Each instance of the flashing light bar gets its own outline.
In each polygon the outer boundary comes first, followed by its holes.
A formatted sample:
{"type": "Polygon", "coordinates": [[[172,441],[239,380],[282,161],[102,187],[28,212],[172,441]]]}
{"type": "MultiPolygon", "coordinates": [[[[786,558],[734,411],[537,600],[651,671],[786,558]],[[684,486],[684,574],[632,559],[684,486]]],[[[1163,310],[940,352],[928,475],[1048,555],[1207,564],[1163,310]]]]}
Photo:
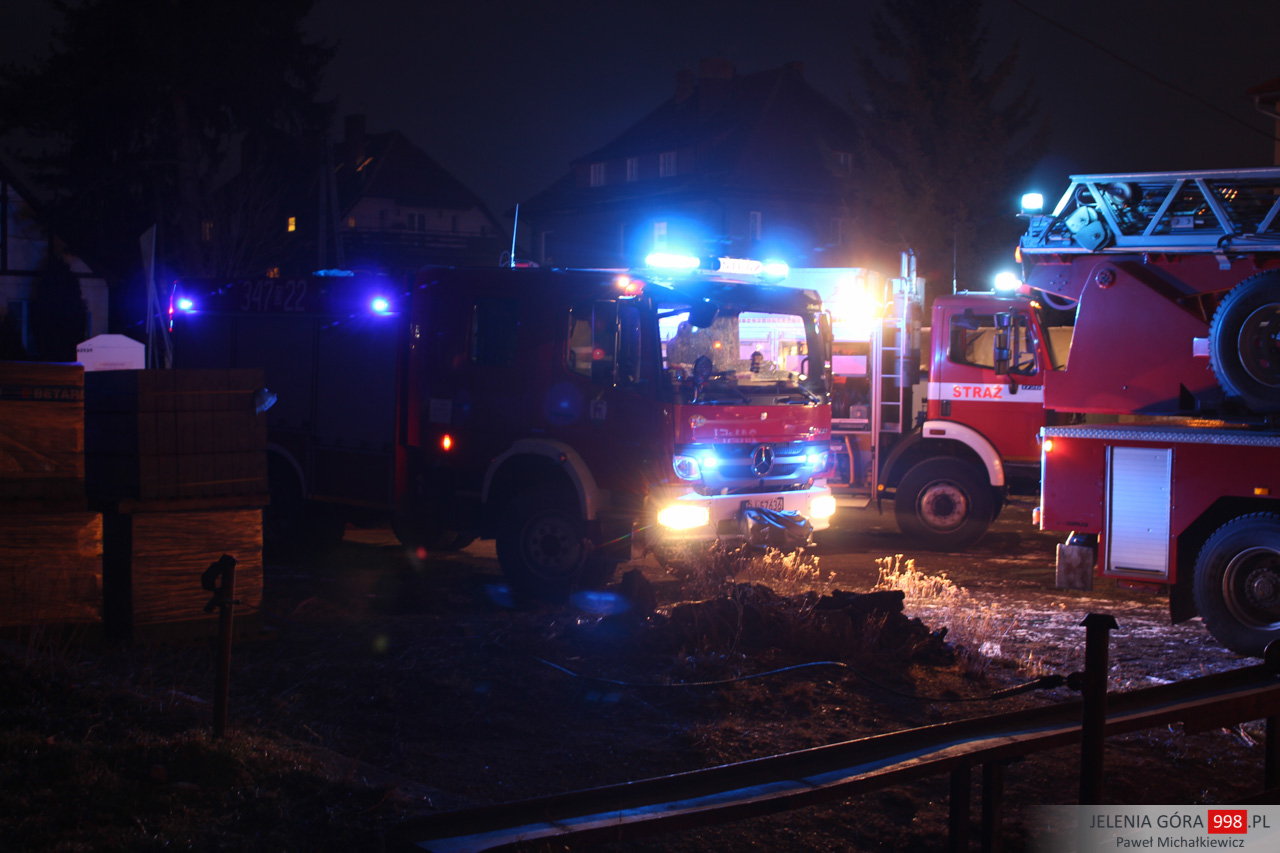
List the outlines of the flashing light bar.
{"type": "Polygon", "coordinates": [[[764,266],[762,261],[723,257],[718,259],[718,271],[731,274],[758,275],[762,273],[764,266]]]}
{"type": "Polygon", "coordinates": [[[670,270],[681,270],[688,271],[696,269],[701,265],[701,261],[696,256],[662,252],[652,252],[646,258],[646,266],[670,270]]]}
{"type": "Polygon", "coordinates": [[[375,296],[370,300],[369,307],[372,312],[379,315],[386,315],[392,313],[392,306],[390,300],[382,296],[375,296]]]}
{"type": "MultiPolygon", "coordinates": [[[[709,270],[729,275],[756,276],[775,281],[787,278],[789,274],[789,266],[784,262],[776,260],[761,261],[741,258],[722,257],[714,259],[714,268],[708,265],[709,270]]],[[[653,252],[646,257],[646,266],[676,272],[689,272],[703,267],[702,260],[692,255],[662,252],[653,252]]]]}
{"type": "Polygon", "coordinates": [[[195,305],[194,301],[189,298],[181,297],[176,300],[176,309],[185,312],[189,312],[194,310],[195,305]]]}
{"type": "Polygon", "coordinates": [[[1010,292],[1018,290],[1022,284],[1021,280],[1016,274],[1006,271],[997,274],[994,280],[994,290],[1002,292],[1010,292]]]}

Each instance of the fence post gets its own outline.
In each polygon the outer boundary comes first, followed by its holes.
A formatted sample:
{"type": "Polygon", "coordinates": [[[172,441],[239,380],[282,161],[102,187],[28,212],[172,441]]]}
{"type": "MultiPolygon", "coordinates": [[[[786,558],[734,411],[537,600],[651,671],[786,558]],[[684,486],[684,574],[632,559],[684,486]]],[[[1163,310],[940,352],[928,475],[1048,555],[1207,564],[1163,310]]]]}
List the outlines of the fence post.
{"type": "Polygon", "coordinates": [[[969,849],[970,839],[971,769],[968,764],[952,769],[950,778],[948,833],[948,850],[952,853],[960,853],[969,849]]]}
{"type": "Polygon", "coordinates": [[[1106,713],[1106,697],[1109,662],[1109,632],[1119,626],[1110,614],[1089,613],[1081,623],[1086,629],[1085,668],[1081,687],[1082,693],[1081,763],[1079,797],[1079,805],[1099,804],[1101,798],[1103,779],[1103,759],[1106,713]]]}

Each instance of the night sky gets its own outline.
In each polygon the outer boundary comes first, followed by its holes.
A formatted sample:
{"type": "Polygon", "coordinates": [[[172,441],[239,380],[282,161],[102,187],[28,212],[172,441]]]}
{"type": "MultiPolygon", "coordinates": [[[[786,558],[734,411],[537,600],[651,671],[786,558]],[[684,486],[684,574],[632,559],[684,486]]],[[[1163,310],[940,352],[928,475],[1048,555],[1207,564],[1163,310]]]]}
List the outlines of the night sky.
{"type": "MultiPolygon", "coordinates": [[[[866,22],[875,2],[758,2],[754,0],[514,3],[479,0],[449,4],[433,0],[320,0],[306,26],[311,36],[340,43],[321,95],[339,99],[337,138],[344,113],[366,113],[369,132],[399,129],[479,195],[499,218],[517,202],[540,191],[566,171],[571,160],[606,142],[672,94],[676,72],[706,57],[728,58],[744,73],[773,68],[793,59],[804,63],[806,79],[846,108],[857,95],[852,48],[867,43],[866,22]]],[[[1244,91],[1279,74],[1280,3],[1273,0],[1170,0],[1142,3],[1125,0],[1077,0],[1068,4],[1038,0],[987,0],[992,46],[1022,40],[1022,71],[1033,76],[1054,129],[1052,149],[1031,183],[1052,202],[1065,188],[1068,173],[1244,167],[1272,164],[1272,122],[1256,111],[1244,91]],[[1062,31],[1024,7],[1048,16],[1078,35],[1062,31]]],[[[5,0],[6,26],[0,29],[0,60],[22,59],[48,43],[49,16],[36,0],[5,0]]]]}

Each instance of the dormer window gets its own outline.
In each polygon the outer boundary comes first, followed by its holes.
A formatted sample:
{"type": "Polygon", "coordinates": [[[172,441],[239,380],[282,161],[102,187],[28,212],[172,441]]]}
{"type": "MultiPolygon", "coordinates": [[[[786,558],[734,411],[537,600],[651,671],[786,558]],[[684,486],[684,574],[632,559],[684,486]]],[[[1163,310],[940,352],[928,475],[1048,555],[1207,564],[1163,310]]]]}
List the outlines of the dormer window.
{"type": "Polygon", "coordinates": [[[603,186],[606,182],[606,176],[605,163],[601,162],[590,164],[589,179],[589,185],[593,187],[603,186]]]}
{"type": "Polygon", "coordinates": [[[677,175],[677,151],[668,151],[660,153],[659,158],[659,177],[669,177],[677,175]]]}
{"type": "Polygon", "coordinates": [[[628,157],[626,160],[626,182],[634,182],[639,180],[639,157],[628,157]]]}

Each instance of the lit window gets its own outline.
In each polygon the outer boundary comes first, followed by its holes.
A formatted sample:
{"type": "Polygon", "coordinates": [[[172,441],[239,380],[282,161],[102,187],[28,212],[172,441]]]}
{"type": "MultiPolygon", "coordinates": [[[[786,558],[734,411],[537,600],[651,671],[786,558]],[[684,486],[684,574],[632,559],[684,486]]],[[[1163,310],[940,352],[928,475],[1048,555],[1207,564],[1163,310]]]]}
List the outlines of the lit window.
{"type": "Polygon", "coordinates": [[[201,230],[202,240],[205,242],[211,242],[213,234],[214,222],[210,220],[204,220],[201,225],[201,230]]]}
{"type": "Polygon", "coordinates": [[[354,216],[348,218],[348,228],[356,228],[356,220],[354,216]]]}
{"type": "Polygon", "coordinates": [[[762,212],[758,211],[750,211],[748,225],[748,238],[754,240],[760,240],[762,232],[762,212]]]}
{"type": "Polygon", "coordinates": [[[626,159],[626,181],[631,182],[639,180],[639,157],[630,157],[626,159]]]}
{"type": "Polygon", "coordinates": [[[291,233],[296,231],[296,217],[290,216],[287,220],[287,231],[291,233]]]}
{"type": "Polygon", "coordinates": [[[271,267],[267,272],[267,277],[275,279],[280,277],[280,271],[279,267],[271,267]]]}
{"type": "Polygon", "coordinates": [[[662,152],[659,156],[659,177],[665,177],[675,176],[677,172],[677,152],[672,151],[662,152]]]}
{"type": "Polygon", "coordinates": [[[666,247],[667,231],[667,221],[654,222],[654,237],[653,239],[654,249],[662,249],[666,247]]]}
{"type": "Polygon", "coordinates": [[[590,166],[590,186],[595,187],[604,185],[606,181],[605,174],[605,163],[592,163],[590,166]]]}

